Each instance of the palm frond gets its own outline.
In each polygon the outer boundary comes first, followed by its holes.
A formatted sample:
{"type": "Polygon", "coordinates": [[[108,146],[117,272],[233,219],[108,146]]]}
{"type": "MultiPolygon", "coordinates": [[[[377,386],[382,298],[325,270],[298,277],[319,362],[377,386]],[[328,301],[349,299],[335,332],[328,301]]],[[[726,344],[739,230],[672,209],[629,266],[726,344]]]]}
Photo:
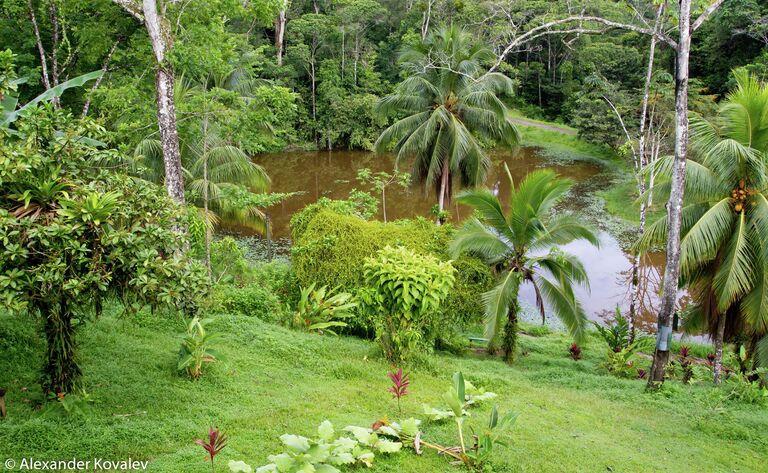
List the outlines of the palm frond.
{"type": "Polygon", "coordinates": [[[474,217],[468,220],[454,238],[449,245],[449,252],[452,258],[457,258],[464,252],[478,255],[490,264],[494,264],[500,261],[511,250],[507,243],[496,230],[485,225],[474,217]]]}
{"type": "Polygon", "coordinates": [[[489,341],[489,345],[494,345],[508,315],[510,306],[516,304],[518,295],[521,278],[521,274],[513,271],[508,271],[502,278],[499,284],[489,291],[482,294],[481,299],[485,306],[485,336],[489,341]]]}
{"type": "Polygon", "coordinates": [[[554,310],[555,315],[561,320],[571,335],[577,343],[583,342],[585,338],[588,319],[581,305],[576,299],[571,288],[568,285],[561,282],[555,283],[540,275],[536,275],[534,280],[547,304],[551,306],[554,310]]]}
{"type": "Polygon", "coordinates": [[[697,265],[714,259],[720,248],[730,234],[734,223],[734,212],[729,198],[725,198],[715,204],[702,214],[684,235],[681,241],[681,253],[680,260],[682,273],[688,273],[697,265]]]}
{"type": "Polygon", "coordinates": [[[714,278],[713,286],[718,296],[718,308],[723,314],[735,302],[746,295],[751,289],[755,279],[755,256],[747,225],[745,214],[741,212],[737,220],[735,228],[727,247],[724,260],[714,278]]]}

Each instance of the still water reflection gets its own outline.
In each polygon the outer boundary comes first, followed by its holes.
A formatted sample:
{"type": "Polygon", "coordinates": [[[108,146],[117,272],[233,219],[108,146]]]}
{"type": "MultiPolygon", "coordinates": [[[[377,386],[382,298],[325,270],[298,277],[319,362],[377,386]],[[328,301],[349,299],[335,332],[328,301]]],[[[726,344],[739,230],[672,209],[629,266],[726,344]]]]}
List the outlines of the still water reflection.
{"type": "MultiPolygon", "coordinates": [[[[321,197],[345,199],[353,189],[369,190],[368,186],[357,181],[357,171],[363,168],[379,171],[391,172],[394,166],[393,157],[363,152],[335,151],[331,152],[296,152],[258,156],[255,161],[266,169],[272,180],[272,192],[304,192],[268,210],[273,226],[273,234],[277,238],[290,236],[289,221],[293,214],[321,197]]],[[[578,294],[589,316],[595,320],[612,317],[618,303],[625,311],[629,304],[630,257],[611,234],[601,230],[599,235],[601,243],[599,249],[583,242],[574,242],[565,246],[565,250],[578,256],[584,264],[591,281],[591,293],[581,289],[578,294]]],[[[497,152],[492,155],[493,165],[486,182],[487,187],[497,187],[503,202],[509,196],[509,183],[503,175],[503,163],[507,163],[516,183],[534,169],[548,168],[578,183],[599,183],[602,170],[599,166],[586,162],[554,163],[539,156],[534,148],[522,148],[511,152],[497,152]]],[[[392,184],[386,191],[388,220],[421,216],[430,217],[430,210],[436,201],[433,192],[427,192],[422,188],[404,189],[392,184]]],[[[650,255],[644,259],[642,272],[647,285],[643,289],[641,327],[650,331],[654,327],[660,269],[664,259],[659,255],[650,255]]],[[[580,203],[595,191],[594,186],[580,185],[572,192],[567,208],[578,210],[580,203]]],[[[469,208],[454,204],[451,209],[453,221],[460,221],[471,213],[469,208]]],[[[532,288],[525,288],[522,295],[524,300],[533,301],[532,288]]],[[[377,218],[382,218],[381,207],[377,218]]]]}

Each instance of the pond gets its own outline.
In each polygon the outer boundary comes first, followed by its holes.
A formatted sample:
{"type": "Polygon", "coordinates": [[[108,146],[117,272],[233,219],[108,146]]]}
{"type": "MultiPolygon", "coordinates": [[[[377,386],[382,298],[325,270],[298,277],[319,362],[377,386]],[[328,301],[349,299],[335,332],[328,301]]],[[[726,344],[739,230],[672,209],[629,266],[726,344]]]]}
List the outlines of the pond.
{"type": "MultiPolygon", "coordinates": [[[[374,171],[392,172],[394,165],[393,156],[356,151],[335,151],[331,152],[296,152],[260,155],[254,160],[264,167],[272,180],[272,192],[304,192],[268,209],[275,239],[290,237],[289,222],[293,214],[321,197],[345,199],[353,189],[369,190],[369,186],[356,180],[358,170],[368,168],[374,171]]],[[[621,246],[615,236],[603,229],[599,233],[601,244],[599,248],[580,241],[564,246],[565,250],[578,256],[584,264],[591,281],[591,291],[579,289],[577,294],[591,319],[598,320],[612,317],[618,303],[624,312],[628,309],[631,262],[630,256],[621,246]]],[[[513,151],[496,152],[491,155],[493,165],[486,182],[489,187],[498,189],[503,202],[509,194],[509,183],[504,175],[503,164],[507,164],[516,183],[534,169],[549,168],[576,183],[564,207],[568,210],[579,212],[581,207],[586,206],[603,180],[604,169],[596,164],[581,161],[565,162],[548,160],[534,148],[524,147],[513,151]]],[[[431,218],[430,210],[436,201],[434,191],[428,192],[423,188],[404,189],[392,184],[386,191],[388,220],[421,216],[431,218]]],[[[658,286],[664,261],[662,255],[650,255],[644,258],[641,279],[647,283],[642,292],[640,328],[649,331],[655,331],[658,286]]],[[[457,222],[470,215],[471,209],[454,203],[451,208],[453,222],[457,222]]],[[[534,297],[531,288],[524,288],[522,294],[523,301],[532,304],[534,297]]],[[[378,218],[383,219],[381,205],[378,218]]],[[[586,216],[585,221],[595,220],[586,216]]]]}

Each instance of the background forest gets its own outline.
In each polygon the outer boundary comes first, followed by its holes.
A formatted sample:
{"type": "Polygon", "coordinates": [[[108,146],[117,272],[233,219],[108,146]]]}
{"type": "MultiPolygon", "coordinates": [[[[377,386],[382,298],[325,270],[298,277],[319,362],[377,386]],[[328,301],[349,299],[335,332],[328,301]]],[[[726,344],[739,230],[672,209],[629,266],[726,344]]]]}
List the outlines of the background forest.
{"type": "MultiPolygon", "coordinates": [[[[404,45],[420,43],[429,27],[453,22],[468,27],[499,55],[520,33],[549,20],[579,14],[631,21],[636,15],[653,16],[653,6],[642,2],[593,1],[589,2],[417,0],[216,0],[167,2],[167,16],[175,38],[168,59],[181,86],[176,91],[181,142],[195,140],[202,100],[214,101],[223,136],[249,154],[281,150],[290,145],[302,148],[370,149],[386,123],[373,113],[374,104],[402,79],[396,56],[404,45]]],[[[111,141],[131,148],[155,134],[154,61],[145,28],[112,1],[47,1],[3,0],[0,24],[0,44],[16,53],[18,74],[30,79],[19,87],[20,103],[69,78],[100,69],[107,71],[103,79],[62,97],[63,106],[96,117],[109,130],[111,141]]],[[[626,117],[639,116],[649,36],[621,29],[605,30],[598,34],[570,33],[533,38],[509,51],[499,69],[515,82],[513,106],[528,116],[571,124],[588,140],[609,146],[620,144],[625,134],[604,96],[626,117]]],[[[694,106],[705,107],[735,84],[728,71],[744,66],[759,77],[768,76],[768,25],[765,19],[768,6],[757,0],[725,1],[717,15],[703,25],[693,39],[691,71],[694,106]]],[[[668,48],[658,46],[654,89],[669,111],[674,106],[674,53],[668,48]]]]}

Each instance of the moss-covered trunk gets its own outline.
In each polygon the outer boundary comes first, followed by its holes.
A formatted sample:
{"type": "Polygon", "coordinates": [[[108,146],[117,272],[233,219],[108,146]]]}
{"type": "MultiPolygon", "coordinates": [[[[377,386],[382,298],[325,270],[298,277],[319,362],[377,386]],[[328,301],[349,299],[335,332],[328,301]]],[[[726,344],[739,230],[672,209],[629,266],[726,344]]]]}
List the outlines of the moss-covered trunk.
{"type": "Polygon", "coordinates": [[[74,389],[81,372],[76,360],[76,347],[75,330],[72,324],[72,314],[66,300],[62,299],[58,304],[41,307],[40,312],[44,319],[47,348],[47,359],[45,369],[45,379],[43,385],[46,392],[70,392],[74,389]]]}

